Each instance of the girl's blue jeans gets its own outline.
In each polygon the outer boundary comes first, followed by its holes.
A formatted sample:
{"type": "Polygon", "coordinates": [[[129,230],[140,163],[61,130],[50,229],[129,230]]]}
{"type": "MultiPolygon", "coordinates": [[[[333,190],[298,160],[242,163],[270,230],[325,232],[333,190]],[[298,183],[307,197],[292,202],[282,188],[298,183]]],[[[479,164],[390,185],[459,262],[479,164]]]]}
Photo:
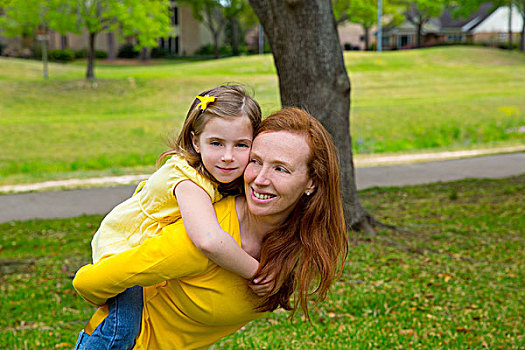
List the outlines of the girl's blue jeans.
{"type": "Polygon", "coordinates": [[[108,315],[101,324],[100,323],[90,336],[82,330],[79,334],[75,348],[75,350],[101,350],[105,349],[118,350],[122,350],[131,349],[134,345],[135,339],[139,332],[141,323],[143,306],[143,292],[141,286],[135,286],[108,300],[108,315]]]}

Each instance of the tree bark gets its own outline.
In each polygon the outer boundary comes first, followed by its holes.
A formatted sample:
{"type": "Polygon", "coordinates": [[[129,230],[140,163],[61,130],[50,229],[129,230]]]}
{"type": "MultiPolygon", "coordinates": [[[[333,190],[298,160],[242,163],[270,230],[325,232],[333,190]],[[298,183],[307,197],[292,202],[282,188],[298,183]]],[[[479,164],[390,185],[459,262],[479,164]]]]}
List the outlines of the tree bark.
{"type": "Polygon", "coordinates": [[[60,38],[60,46],[62,50],[64,50],[68,48],[68,39],[66,35],[61,35],[60,38]]]}
{"type": "Polygon", "coordinates": [[[364,35],[365,51],[368,51],[370,49],[369,40],[369,27],[364,27],[364,35]]]}
{"type": "Polygon", "coordinates": [[[232,39],[232,53],[235,57],[239,55],[239,28],[238,21],[236,17],[232,17],[231,21],[232,39]]]}
{"type": "Polygon", "coordinates": [[[417,29],[416,46],[417,48],[421,48],[422,46],[422,34],[423,22],[421,21],[417,23],[417,29]]]}
{"type": "Polygon", "coordinates": [[[513,46],[512,19],[512,2],[511,0],[509,4],[509,8],[508,27],[508,48],[509,50],[513,50],[513,46]]]}
{"type": "Polygon", "coordinates": [[[520,50],[524,52],[525,52],[525,14],[524,12],[521,16],[523,19],[523,24],[521,27],[521,31],[520,46],[520,50]]]}
{"type": "Polygon", "coordinates": [[[108,33],[107,32],[108,55],[107,60],[109,60],[111,61],[116,59],[117,58],[117,54],[115,44],[115,34],[112,32],[108,33]]]}
{"type": "Polygon", "coordinates": [[[332,136],[338,149],[340,158],[342,190],[345,215],[348,226],[354,229],[371,229],[371,218],[361,205],[357,193],[351,143],[349,115],[350,107],[350,81],[345,67],[330,0],[249,0],[263,27],[272,51],[279,79],[280,95],[282,105],[299,107],[305,109],[319,120],[332,136]]]}
{"type": "Polygon", "coordinates": [[[88,62],[86,76],[87,81],[88,80],[93,80],[95,79],[94,72],[95,50],[95,41],[97,33],[89,33],[89,43],[88,58],[87,56],[88,62]]]}
{"type": "Polygon", "coordinates": [[[144,62],[148,62],[151,58],[151,50],[147,47],[143,47],[140,52],[140,53],[139,57],[140,61],[144,62]]]}
{"type": "Polygon", "coordinates": [[[205,10],[207,18],[207,24],[209,29],[212,34],[214,43],[214,58],[217,59],[219,58],[219,37],[223,22],[222,23],[222,19],[217,17],[218,22],[217,27],[214,24],[214,16],[221,16],[218,12],[217,8],[208,6],[207,5],[205,10]]]}

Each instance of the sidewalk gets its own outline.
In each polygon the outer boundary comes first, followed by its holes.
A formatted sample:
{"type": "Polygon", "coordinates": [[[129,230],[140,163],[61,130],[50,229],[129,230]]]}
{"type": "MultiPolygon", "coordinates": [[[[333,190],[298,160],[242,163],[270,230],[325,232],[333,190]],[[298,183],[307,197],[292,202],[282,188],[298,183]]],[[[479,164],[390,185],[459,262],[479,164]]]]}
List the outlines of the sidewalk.
{"type": "MultiPolygon", "coordinates": [[[[486,156],[481,157],[408,164],[356,168],[356,181],[358,189],[363,189],[371,187],[397,186],[452,181],[467,178],[502,178],[525,173],[525,152],[486,156]]],[[[58,218],[73,217],[85,214],[106,214],[117,204],[129,197],[133,192],[135,185],[55,191],[16,194],[0,195],[0,223],[15,220],[26,220],[34,218],[58,218]]]]}

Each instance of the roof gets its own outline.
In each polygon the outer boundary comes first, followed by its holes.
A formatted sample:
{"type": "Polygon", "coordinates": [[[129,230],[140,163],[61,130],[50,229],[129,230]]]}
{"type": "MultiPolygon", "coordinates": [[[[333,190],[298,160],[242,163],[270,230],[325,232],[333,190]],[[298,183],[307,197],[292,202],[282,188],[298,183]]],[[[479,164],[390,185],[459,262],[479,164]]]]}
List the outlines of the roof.
{"type": "Polygon", "coordinates": [[[481,4],[480,8],[472,13],[467,17],[454,17],[452,9],[445,9],[442,14],[439,18],[440,24],[442,29],[461,28],[468,31],[480,23],[484,20],[496,9],[490,1],[485,3],[481,4]]]}
{"type": "MultiPolygon", "coordinates": [[[[480,5],[479,9],[473,12],[467,17],[455,17],[453,14],[453,9],[449,8],[444,10],[440,17],[430,19],[423,27],[423,33],[429,33],[434,32],[455,30],[470,31],[490,16],[497,8],[490,2],[486,2],[480,5]]],[[[401,32],[412,32],[415,30],[415,26],[406,20],[400,25],[395,25],[391,22],[382,28],[385,33],[392,32],[392,33],[401,32]]]]}

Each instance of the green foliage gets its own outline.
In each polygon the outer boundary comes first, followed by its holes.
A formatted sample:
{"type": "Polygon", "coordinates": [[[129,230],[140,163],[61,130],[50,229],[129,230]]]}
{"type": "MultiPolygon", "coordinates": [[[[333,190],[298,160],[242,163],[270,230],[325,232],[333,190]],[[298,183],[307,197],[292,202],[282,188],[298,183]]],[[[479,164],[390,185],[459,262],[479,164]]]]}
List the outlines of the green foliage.
{"type": "Polygon", "coordinates": [[[173,34],[171,26],[170,9],[170,1],[166,0],[152,0],[148,1],[138,0],[127,0],[123,2],[119,1],[115,4],[118,20],[122,27],[122,31],[125,36],[132,36],[136,38],[137,42],[136,48],[139,50],[146,47],[156,47],[158,44],[157,39],[161,37],[167,37],[173,34]]]}
{"type": "Polygon", "coordinates": [[[79,32],[77,21],[74,11],[76,0],[1,0],[0,5],[4,12],[0,19],[0,33],[9,37],[17,36],[28,37],[34,37],[37,28],[46,33],[50,29],[62,34],[70,32],[75,33],[79,32]]]}
{"type": "Polygon", "coordinates": [[[0,17],[0,35],[10,37],[18,36],[27,37],[33,37],[37,28],[42,24],[46,22],[49,9],[46,5],[46,0],[3,0],[0,4],[0,8],[3,8],[3,13],[0,17]]]}
{"type": "Polygon", "coordinates": [[[65,63],[73,61],[75,58],[75,52],[70,49],[66,49],[62,50],[60,49],[57,49],[49,51],[48,56],[50,61],[65,63]]]}
{"type": "MultiPolygon", "coordinates": [[[[342,276],[334,285],[326,300],[311,309],[312,323],[306,322],[299,312],[291,322],[286,311],[279,310],[253,322],[214,345],[211,349],[440,349],[519,349],[525,347],[524,298],[525,228],[525,176],[497,180],[470,180],[441,184],[395,188],[375,188],[359,192],[362,202],[380,221],[400,227],[400,232],[382,231],[374,238],[351,232],[350,252],[342,276]]],[[[0,349],[42,349],[73,348],[78,332],[96,309],[80,298],[71,286],[71,278],[77,269],[90,261],[90,241],[101,220],[102,216],[83,216],[70,219],[36,220],[0,224],[0,304],[7,317],[0,318],[0,349]]]]}

